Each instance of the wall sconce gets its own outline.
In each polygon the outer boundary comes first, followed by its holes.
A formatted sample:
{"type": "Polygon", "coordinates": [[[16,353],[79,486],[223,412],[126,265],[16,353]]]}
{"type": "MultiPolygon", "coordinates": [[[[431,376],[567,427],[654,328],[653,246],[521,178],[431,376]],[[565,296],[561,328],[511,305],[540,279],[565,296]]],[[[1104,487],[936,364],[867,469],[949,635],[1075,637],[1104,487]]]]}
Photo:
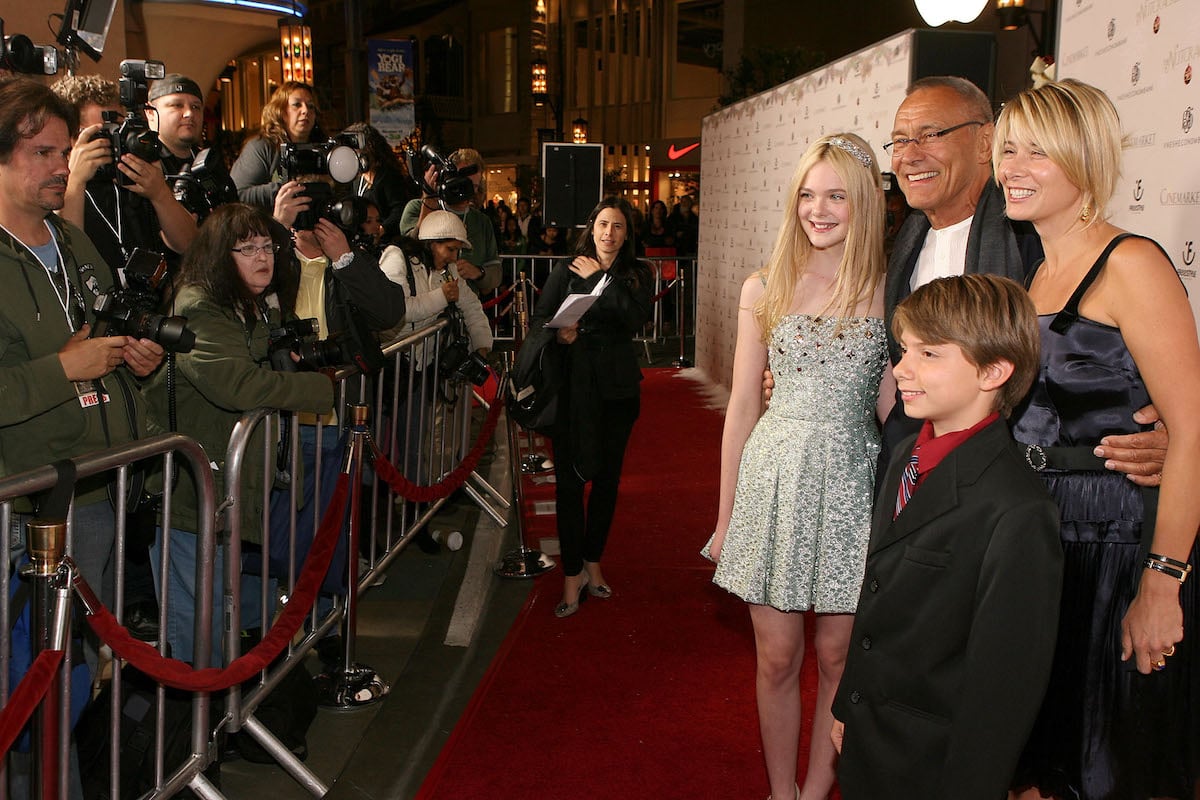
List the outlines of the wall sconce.
{"type": "Polygon", "coordinates": [[[548,94],[548,66],[546,62],[541,60],[534,60],[531,65],[531,90],[533,99],[536,106],[543,106],[546,102],[548,94]]]}
{"type": "Polygon", "coordinates": [[[283,81],[298,81],[313,84],[312,34],[310,27],[299,23],[294,23],[282,18],[279,23],[281,62],[283,81]]]}
{"type": "Polygon", "coordinates": [[[1028,17],[1024,0],[997,0],[996,11],[1000,19],[1002,30],[1011,31],[1018,29],[1027,23],[1028,17]]]}
{"type": "Polygon", "coordinates": [[[1042,41],[1052,39],[1045,29],[1049,27],[1051,18],[1044,9],[1031,9],[1027,7],[1026,0],[996,0],[996,13],[1000,21],[1001,29],[1007,31],[1014,31],[1027,26],[1034,40],[1036,52],[1044,55],[1042,48],[1042,41]],[[1032,15],[1038,15],[1042,17],[1042,26],[1043,30],[1039,33],[1032,20],[1032,15]]]}
{"type": "Polygon", "coordinates": [[[577,144],[583,144],[588,142],[588,121],[582,117],[578,117],[572,121],[572,130],[573,142],[577,144]]]}
{"type": "Polygon", "coordinates": [[[964,23],[972,22],[980,15],[987,4],[987,0],[914,0],[917,9],[926,23],[932,27],[937,27],[952,20],[964,23]]]}

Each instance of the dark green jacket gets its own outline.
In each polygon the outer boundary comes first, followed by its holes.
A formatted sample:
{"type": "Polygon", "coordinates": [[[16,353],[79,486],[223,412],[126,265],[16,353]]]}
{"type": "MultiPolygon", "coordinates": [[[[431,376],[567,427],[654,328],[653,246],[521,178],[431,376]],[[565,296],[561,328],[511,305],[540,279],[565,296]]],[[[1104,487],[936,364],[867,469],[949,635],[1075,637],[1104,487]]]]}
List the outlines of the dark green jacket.
{"type": "MultiPolygon", "coordinates": [[[[235,424],[245,412],[261,407],[322,413],[331,410],[334,399],[333,384],[323,374],[308,372],[278,372],[271,369],[268,360],[268,329],[279,326],[279,309],[268,309],[269,322],[258,319],[252,330],[234,311],[217,306],[192,285],[181,289],[175,299],[171,313],[187,316],[188,326],[196,335],[196,345],[190,353],[176,355],[176,414],[178,431],[197,439],[213,464],[218,506],[223,502],[225,491],[226,450],[235,424]]],[[[260,543],[263,485],[262,460],[265,423],[258,427],[243,464],[242,539],[260,543]]],[[[173,498],[171,526],[183,530],[198,531],[196,487],[186,470],[181,470],[173,498]]],[[[161,368],[146,389],[153,426],[165,432],[168,427],[167,369],[161,368]]]]}
{"type": "MultiPolygon", "coordinates": [[[[61,253],[69,289],[67,308],[71,318],[70,326],[60,298],[64,288],[62,274],[54,275],[54,284],[37,258],[0,231],[0,270],[4,288],[0,297],[0,474],[7,475],[126,442],[145,433],[143,407],[132,375],[122,366],[104,378],[108,432],[106,436],[98,406],[83,408],[74,384],[67,379],[57,353],[85,320],[94,324],[93,305],[97,295],[110,289],[111,273],[91,241],[81,230],[51,214],[48,218],[61,253]]],[[[84,505],[105,498],[104,479],[81,480],[76,501],[84,505]]]]}

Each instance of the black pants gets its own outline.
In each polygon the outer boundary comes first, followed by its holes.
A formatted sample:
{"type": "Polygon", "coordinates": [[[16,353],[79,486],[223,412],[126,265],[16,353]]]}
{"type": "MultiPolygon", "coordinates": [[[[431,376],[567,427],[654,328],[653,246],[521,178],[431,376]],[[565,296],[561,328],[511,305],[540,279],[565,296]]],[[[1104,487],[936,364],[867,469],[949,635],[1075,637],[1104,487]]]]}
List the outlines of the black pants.
{"type": "Polygon", "coordinates": [[[576,472],[569,432],[564,428],[556,429],[552,440],[556,477],[556,518],[564,575],[577,576],[582,570],[584,561],[597,562],[601,559],[614,515],[624,454],[629,437],[640,410],[640,399],[633,397],[599,402],[599,417],[593,422],[598,426],[599,467],[590,480],[591,486],[585,514],[584,495],[585,480],[576,472]]]}

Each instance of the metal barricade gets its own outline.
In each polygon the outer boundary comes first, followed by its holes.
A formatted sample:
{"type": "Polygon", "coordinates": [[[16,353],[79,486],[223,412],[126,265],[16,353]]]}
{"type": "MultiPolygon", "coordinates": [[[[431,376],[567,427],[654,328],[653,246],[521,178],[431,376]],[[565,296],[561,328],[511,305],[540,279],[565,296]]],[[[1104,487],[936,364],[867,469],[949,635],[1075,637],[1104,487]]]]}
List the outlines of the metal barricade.
{"type": "MultiPolygon", "coordinates": [[[[648,363],[652,363],[650,344],[665,342],[671,336],[679,338],[679,355],[672,365],[691,366],[685,355],[686,339],[693,335],[696,316],[696,280],[697,259],[693,256],[673,255],[641,258],[651,265],[654,277],[652,296],[655,300],[651,325],[633,340],[642,344],[648,363]],[[674,277],[664,278],[664,266],[670,266],[674,277]],[[671,296],[675,300],[669,307],[662,301],[671,296]]],[[[482,299],[496,342],[515,342],[514,325],[511,314],[512,292],[524,291],[530,312],[536,305],[540,290],[553,267],[564,256],[545,256],[501,254],[501,261],[503,278],[500,286],[482,299]]]]}
{"type": "MultiPolygon", "coordinates": [[[[216,724],[216,730],[248,732],[305,790],[320,798],[328,787],[254,717],[254,711],[272,689],[323,638],[342,625],[342,670],[363,667],[354,663],[353,626],[353,602],[376,581],[409,542],[446,502],[447,497],[417,501],[399,497],[371,468],[371,452],[358,451],[359,465],[347,463],[348,447],[340,445],[336,452],[320,445],[329,441],[331,425],[319,419],[308,432],[296,423],[289,426],[291,482],[286,489],[272,488],[276,478],[275,437],[263,436],[262,469],[262,580],[258,587],[263,635],[270,629],[277,597],[270,587],[277,580],[280,600],[291,599],[308,542],[297,540],[301,513],[310,515],[314,533],[323,515],[324,484],[332,477],[325,460],[336,456],[340,472],[361,471],[363,482],[350,488],[369,511],[370,523],[354,533],[366,547],[364,569],[359,570],[357,546],[346,553],[348,584],[352,579],[355,592],[335,598],[327,608],[314,607],[303,635],[286,649],[284,658],[261,674],[253,687],[230,689],[224,717],[216,724]],[[287,574],[274,574],[269,560],[273,536],[287,535],[287,574]],[[312,470],[311,501],[301,505],[298,476],[312,470]],[[315,458],[305,464],[302,458],[302,437],[316,443],[315,458]],[[272,492],[286,492],[286,519],[276,519],[281,503],[272,504],[272,492]]],[[[441,357],[449,323],[441,318],[428,327],[400,337],[383,348],[390,367],[369,378],[352,369],[337,373],[337,424],[345,424],[364,403],[370,410],[369,425],[363,425],[369,444],[414,483],[430,487],[459,464],[472,446],[471,386],[441,379],[441,357]]],[[[229,659],[239,654],[243,601],[241,586],[242,545],[241,514],[248,451],[257,428],[279,424],[279,412],[261,408],[242,417],[232,435],[226,457],[230,534],[225,573],[226,619],[232,621],[223,634],[229,659]]],[[[506,507],[509,502],[475,473],[463,487],[500,525],[508,521],[487,499],[506,507]]],[[[340,690],[328,705],[345,708],[368,704],[387,691],[385,682],[366,680],[362,690],[377,695],[357,700],[340,690]]],[[[344,681],[346,676],[331,670],[330,682],[344,681]]]]}
{"type": "MultiPolygon", "coordinates": [[[[212,557],[216,543],[215,519],[216,509],[215,491],[207,455],[196,441],[180,434],[167,434],[72,458],[78,480],[116,471],[115,491],[116,507],[112,509],[114,537],[111,559],[115,575],[112,611],[118,620],[124,622],[127,498],[132,465],[161,457],[163,477],[175,475],[177,454],[195,476],[200,517],[204,521],[197,536],[196,582],[202,609],[211,609],[212,557]]],[[[190,755],[180,763],[164,763],[166,687],[157,686],[153,750],[153,788],[146,798],[166,798],[188,787],[205,800],[222,797],[202,773],[216,758],[209,739],[210,696],[206,693],[193,693],[191,703],[190,755]]],[[[5,557],[5,568],[0,576],[0,591],[11,597],[12,568],[23,545],[21,526],[25,519],[13,511],[15,500],[50,489],[56,484],[59,475],[52,466],[45,466],[0,480],[0,524],[6,533],[0,546],[5,557]]],[[[120,659],[115,659],[112,666],[108,745],[109,761],[109,797],[120,800],[121,719],[125,700],[120,659]]],[[[13,687],[9,685],[12,621],[7,600],[0,611],[0,623],[11,633],[0,638],[0,705],[6,705],[13,687]]],[[[70,730],[72,660],[68,648],[59,672],[57,703],[59,730],[70,730]]],[[[69,736],[60,736],[56,763],[47,774],[57,775],[57,787],[50,796],[68,797],[69,736]]],[[[198,613],[195,620],[196,666],[206,666],[210,655],[204,643],[210,639],[211,614],[198,613]]],[[[76,510],[73,504],[66,525],[66,555],[74,554],[78,540],[88,532],[76,529],[76,510]]],[[[170,492],[165,491],[158,523],[164,531],[171,527],[170,492]]],[[[65,627],[65,641],[70,641],[71,614],[61,614],[59,624],[65,627]]],[[[161,598],[160,625],[165,621],[170,596],[161,598]]],[[[102,589],[100,575],[83,576],[96,582],[96,591],[102,589]]],[[[160,634],[158,645],[159,654],[166,654],[166,643],[160,634]]],[[[5,763],[5,779],[15,756],[11,753],[5,763]]],[[[35,758],[30,774],[41,769],[35,758]]],[[[0,781],[0,791],[7,792],[7,781],[0,781]]]]}

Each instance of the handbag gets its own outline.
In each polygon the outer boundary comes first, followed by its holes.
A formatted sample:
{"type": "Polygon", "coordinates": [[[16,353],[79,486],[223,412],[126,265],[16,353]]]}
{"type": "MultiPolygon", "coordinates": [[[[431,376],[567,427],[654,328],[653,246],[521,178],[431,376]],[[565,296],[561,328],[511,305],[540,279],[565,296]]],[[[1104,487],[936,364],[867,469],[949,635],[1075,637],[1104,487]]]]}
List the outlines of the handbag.
{"type": "Polygon", "coordinates": [[[506,408],[510,418],[524,429],[548,435],[556,422],[558,391],[562,373],[561,353],[556,340],[555,329],[542,328],[530,333],[519,350],[510,375],[506,408]]]}

